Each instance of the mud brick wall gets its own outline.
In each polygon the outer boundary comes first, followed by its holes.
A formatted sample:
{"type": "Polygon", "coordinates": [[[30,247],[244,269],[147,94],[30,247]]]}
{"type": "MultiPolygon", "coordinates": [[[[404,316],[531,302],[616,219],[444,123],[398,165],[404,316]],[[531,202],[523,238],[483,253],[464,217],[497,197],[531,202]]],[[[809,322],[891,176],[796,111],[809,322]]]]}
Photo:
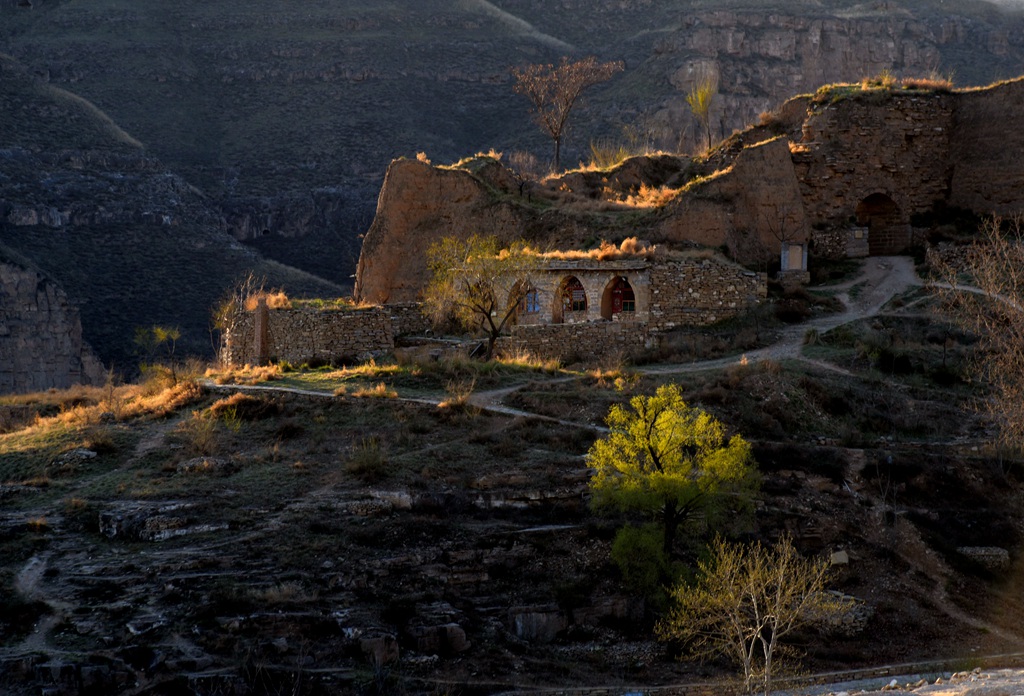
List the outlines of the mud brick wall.
{"type": "Polygon", "coordinates": [[[649,315],[649,330],[657,334],[684,326],[702,326],[738,315],[767,296],[767,274],[751,272],[743,267],[708,258],[670,261],[651,266],[651,297],[649,315]]]}
{"type": "Polygon", "coordinates": [[[558,324],[518,325],[513,328],[511,336],[499,339],[496,347],[501,354],[510,354],[522,349],[541,359],[561,359],[565,362],[595,363],[604,360],[616,360],[636,356],[651,345],[647,324],[636,322],[599,321],[586,323],[558,324]]]}
{"type": "MultiPolygon", "coordinates": [[[[285,361],[295,364],[316,361],[333,362],[367,358],[380,355],[392,350],[394,346],[394,333],[391,310],[379,307],[353,310],[324,310],[308,307],[267,310],[266,344],[263,351],[264,356],[274,361],[285,361]]],[[[229,366],[260,363],[255,335],[257,309],[253,311],[239,312],[225,332],[222,361],[229,366]]]]}

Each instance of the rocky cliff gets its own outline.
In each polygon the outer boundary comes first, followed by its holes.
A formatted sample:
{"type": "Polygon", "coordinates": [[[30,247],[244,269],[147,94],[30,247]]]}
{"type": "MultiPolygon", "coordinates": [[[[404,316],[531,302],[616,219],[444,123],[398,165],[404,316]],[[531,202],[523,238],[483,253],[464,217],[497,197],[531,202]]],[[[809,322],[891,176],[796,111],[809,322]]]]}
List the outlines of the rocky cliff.
{"type": "Polygon", "coordinates": [[[505,238],[522,237],[542,247],[573,248],[591,246],[601,239],[617,242],[629,235],[676,247],[694,244],[726,248],[735,259],[760,269],[776,260],[783,242],[806,243],[820,230],[843,230],[852,225],[874,226],[871,253],[896,253],[909,247],[911,225],[922,220],[941,220],[950,209],[963,209],[979,215],[1012,213],[1024,207],[1024,164],[1019,159],[1024,137],[1011,124],[1024,105],[1024,78],[978,90],[852,85],[822,89],[816,96],[793,99],[759,125],[734,136],[706,158],[638,157],[609,170],[575,172],[516,189],[502,182],[511,176],[495,161],[472,160],[454,169],[435,169],[423,163],[395,162],[386,178],[374,224],[366,235],[356,283],[358,298],[373,302],[412,300],[425,280],[424,250],[439,237],[483,231],[505,238]],[[887,227],[870,222],[884,212],[887,227]]]}
{"type": "Polygon", "coordinates": [[[105,369],[83,338],[79,313],[62,290],[38,272],[13,263],[5,262],[0,257],[0,394],[42,391],[53,388],[66,388],[74,384],[101,384],[105,376],[105,369]]]}

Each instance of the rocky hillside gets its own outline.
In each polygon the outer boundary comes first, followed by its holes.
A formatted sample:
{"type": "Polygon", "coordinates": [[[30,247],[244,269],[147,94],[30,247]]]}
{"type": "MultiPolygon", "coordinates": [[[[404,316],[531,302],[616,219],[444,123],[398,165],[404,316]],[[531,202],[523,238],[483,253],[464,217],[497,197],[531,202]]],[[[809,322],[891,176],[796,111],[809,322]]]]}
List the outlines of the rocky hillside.
{"type": "MultiPolygon", "coordinates": [[[[21,268],[31,268],[68,306],[65,311],[81,317],[81,329],[57,326],[61,314],[10,294],[5,300],[4,313],[36,306],[41,335],[51,332],[60,335],[78,332],[108,366],[131,375],[138,359],[132,337],[137,328],[155,325],[178,326],[182,331],[181,350],[187,354],[211,354],[210,311],[250,271],[276,285],[288,285],[295,293],[338,294],[342,288],[277,263],[269,263],[222,231],[220,212],[193,186],[171,171],[90,102],[33,76],[10,58],[0,58],[0,110],[4,115],[4,128],[0,130],[0,257],[14,259],[21,268]]],[[[1,352],[29,349],[8,335],[0,335],[1,352]]],[[[27,374],[19,378],[21,388],[41,388],[44,377],[27,374]]]]}
{"type": "MultiPolygon", "coordinates": [[[[428,351],[354,369],[285,374],[261,387],[299,387],[305,393],[251,392],[226,385],[215,393],[183,383],[162,393],[128,387],[0,400],[0,692],[15,695],[303,693],[489,694],[610,687],[613,693],[645,692],[655,685],[705,683],[708,693],[730,693],[731,664],[678,662],[670,647],[653,639],[660,601],[624,579],[609,556],[620,518],[598,516],[588,509],[586,454],[609,407],[670,381],[681,383],[688,403],[702,406],[753,442],[762,482],[754,513],[735,516],[727,531],[768,541],[788,532],[803,554],[835,558],[835,588],[861,601],[834,631],[801,634],[797,641],[809,673],[915,663],[911,671],[942,669],[1020,650],[1023,609],[1019,563],[1024,521],[1021,466],[988,454],[990,432],[969,405],[973,393],[960,372],[974,341],[931,312],[927,296],[903,294],[880,315],[823,333],[802,360],[756,361],[692,373],[690,365],[576,374],[526,366],[439,359],[428,351]],[[453,382],[476,385],[469,405],[435,407],[453,382]],[[499,411],[478,410],[473,403],[505,406],[499,411]]],[[[680,560],[693,568],[708,532],[695,520],[679,549],[680,560]]]]}
{"type": "Polygon", "coordinates": [[[482,149],[521,150],[546,163],[550,147],[528,119],[526,102],[511,92],[508,66],[588,53],[626,61],[626,70],[614,80],[593,90],[588,107],[579,109],[567,146],[566,162],[586,157],[589,140],[600,138],[672,150],[693,148],[697,135],[682,95],[702,69],[719,74],[720,93],[713,110],[714,135],[725,136],[792,96],[831,81],[852,80],[888,69],[898,74],[952,73],[959,85],[982,84],[1017,74],[1024,51],[1021,14],[987,2],[945,4],[942,0],[889,0],[885,2],[782,0],[769,4],[739,0],[691,0],[667,4],[641,0],[549,3],[542,0],[472,0],[460,3],[421,0],[382,4],[313,0],[285,8],[268,0],[171,3],[147,0],[93,4],[56,0],[0,3],[0,52],[11,54],[46,82],[83,95],[146,145],[147,151],[205,193],[229,232],[274,257],[337,282],[347,282],[356,265],[358,234],[366,231],[386,166],[394,157],[422,151],[442,162],[482,149]]]}

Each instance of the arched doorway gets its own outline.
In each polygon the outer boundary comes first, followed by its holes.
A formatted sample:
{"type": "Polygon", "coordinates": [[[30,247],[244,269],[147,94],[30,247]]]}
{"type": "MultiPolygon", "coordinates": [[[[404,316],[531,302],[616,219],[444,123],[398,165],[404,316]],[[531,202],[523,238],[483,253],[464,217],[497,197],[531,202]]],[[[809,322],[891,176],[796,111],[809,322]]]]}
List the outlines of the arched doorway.
{"type": "Polygon", "coordinates": [[[874,193],[863,199],[856,208],[856,218],[858,225],[868,228],[869,254],[874,255],[892,255],[904,252],[911,243],[910,225],[903,220],[903,215],[898,205],[888,196],[882,193],[874,193]]]}
{"type": "Polygon", "coordinates": [[[586,315],[588,304],[586,293],[582,283],[574,276],[568,276],[561,281],[553,311],[553,323],[561,323],[568,320],[574,315],[586,315]]]}
{"type": "Polygon", "coordinates": [[[602,296],[601,311],[602,319],[612,320],[615,314],[626,313],[632,316],[636,309],[635,294],[626,276],[616,276],[607,285],[602,296]]]}

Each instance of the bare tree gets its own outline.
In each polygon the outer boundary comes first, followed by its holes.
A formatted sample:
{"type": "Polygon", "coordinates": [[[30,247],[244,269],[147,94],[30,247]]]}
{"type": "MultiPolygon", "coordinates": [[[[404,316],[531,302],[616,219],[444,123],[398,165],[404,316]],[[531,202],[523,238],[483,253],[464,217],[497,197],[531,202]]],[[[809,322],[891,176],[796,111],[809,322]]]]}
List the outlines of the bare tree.
{"type": "Polygon", "coordinates": [[[851,601],[825,591],[830,563],[824,559],[805,559],[796,551],[788,537],[784,537],[773,547],[767,548],[758,543],[748,546],[727,543],[719,538],[712,546],[710,559],[700,562],[698,579],[693,585],[681,584],[672,590],[673,608],[658,627],[659,637],[665,640],[680,640],[690,656],[699,658],[730,657],[742,666],[746,693],[759,687],[768,695],[783,639],[797,629],[812,624],[829,624],[851,609],[851,601]]]}
{"type": "Polygon", "coordinates": [[[686,101],[691,111],[698,121],[705,132],[707,151],[712,148],[712,138],[710,116],[713,99],[718,89],[718,76],[713,70],[705,68],[701,71],[696,80],[691,86],[686,96],[686,101]]]}
{"type": "Polygon", "coordinates": [[[997,442],[1002,448],[1018,455],[1024,450],[1024,216],[1018,215],[1006,220],[994,215],[982,223],[978,237],[963,257],[962,266],[943,264],[943,272],[950,288],[950,305],[954,319],[979,337],[975,373],[987,387],[986,397],[982,403],[982,409],[998,427],[997,442]]]}
{"type": "Polygon", "coordinates": [[[525,96],[532,102],[534,119],[545,133],[554,141],[554,168],[559,170],[561,145],[570,113],[585,89],[609,79],[624,67],[621,61],[601,63],[595,57],[591,56],[577,61],[571,61],[564,56],[558,65],[546,64],[534,64],[511,70],[515,82],[514,91],[525,96]]]}

